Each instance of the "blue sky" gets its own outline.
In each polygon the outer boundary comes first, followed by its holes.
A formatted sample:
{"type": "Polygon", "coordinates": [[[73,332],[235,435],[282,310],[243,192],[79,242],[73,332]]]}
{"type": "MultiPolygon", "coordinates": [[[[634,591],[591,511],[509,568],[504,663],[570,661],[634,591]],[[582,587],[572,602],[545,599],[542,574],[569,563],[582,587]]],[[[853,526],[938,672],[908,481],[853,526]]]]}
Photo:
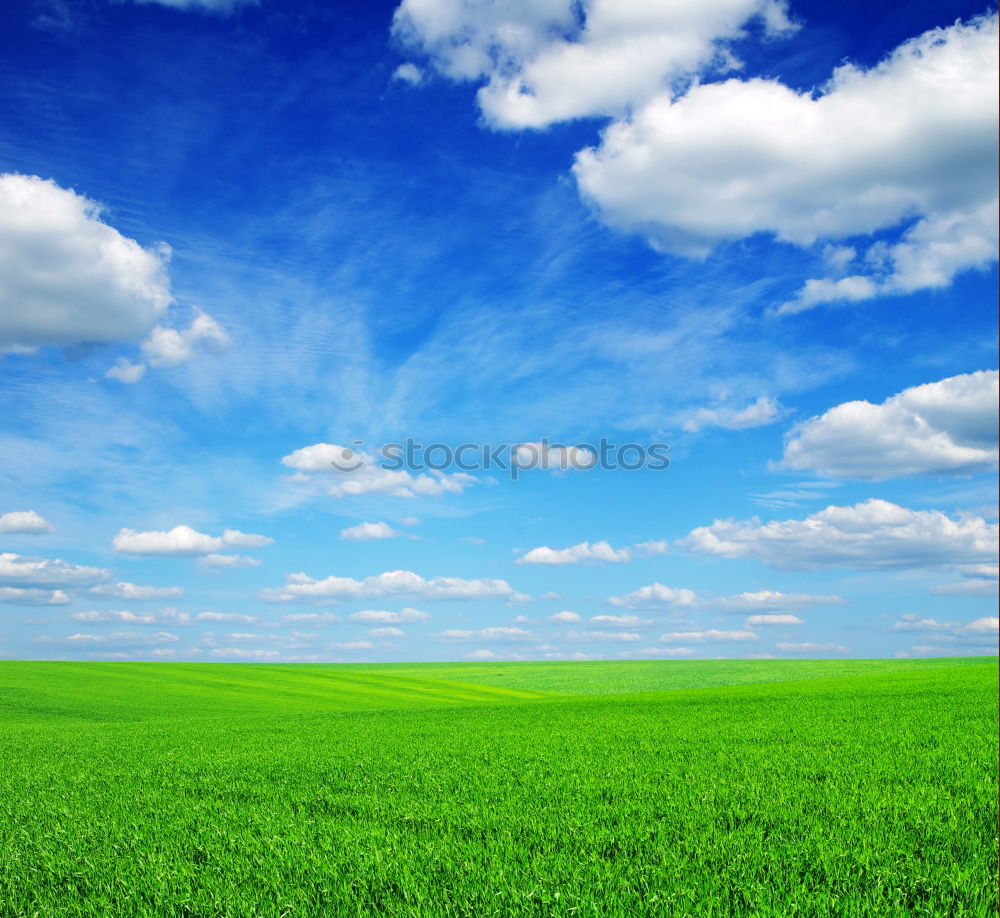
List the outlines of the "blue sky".
{"type": "Polygon", "coordinates": [[[996,10],[969,3],[816,4],[721,0],[702,3],[412,0],[384,4],[18,0],[0,10],[0,368],[0,654],[10,658],[270,661],[909,656],[996,652],[997,457],[996,10]],[[378,447],[407,440],[443,444],[670,445],[668,470],[558,469],[564,451],[522,472],[388,470],[378,447]],[[329,464],[346,445],[362,454],[359,471],[340,474],[329,464]]]}

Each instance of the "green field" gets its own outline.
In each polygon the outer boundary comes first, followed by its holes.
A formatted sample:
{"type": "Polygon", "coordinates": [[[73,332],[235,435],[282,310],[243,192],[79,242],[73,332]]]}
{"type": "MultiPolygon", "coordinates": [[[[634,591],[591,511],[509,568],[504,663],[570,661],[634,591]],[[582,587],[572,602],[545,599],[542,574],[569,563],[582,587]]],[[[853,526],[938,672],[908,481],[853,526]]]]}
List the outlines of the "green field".
{"type": "Polygon", "coordinates": [[[292,916],[997,915],[997,662],[994,657],[928,661],[704,662],[347,665],[0,663],[0,915],[171,915],[292,916]]]}

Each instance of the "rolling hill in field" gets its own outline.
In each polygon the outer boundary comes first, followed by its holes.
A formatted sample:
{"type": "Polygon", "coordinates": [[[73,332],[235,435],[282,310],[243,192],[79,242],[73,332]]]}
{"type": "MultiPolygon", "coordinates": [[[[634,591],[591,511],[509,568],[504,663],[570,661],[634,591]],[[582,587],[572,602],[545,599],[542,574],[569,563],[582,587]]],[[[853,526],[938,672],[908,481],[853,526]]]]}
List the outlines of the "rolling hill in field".
{"type": "Polygon", "coordinates": [[[995,657],[924,661],[700,662],[308,666],[253,664],[0,663],[0,859],[0,915],[570,916],[996,914],[997,664],[995,657]]]}

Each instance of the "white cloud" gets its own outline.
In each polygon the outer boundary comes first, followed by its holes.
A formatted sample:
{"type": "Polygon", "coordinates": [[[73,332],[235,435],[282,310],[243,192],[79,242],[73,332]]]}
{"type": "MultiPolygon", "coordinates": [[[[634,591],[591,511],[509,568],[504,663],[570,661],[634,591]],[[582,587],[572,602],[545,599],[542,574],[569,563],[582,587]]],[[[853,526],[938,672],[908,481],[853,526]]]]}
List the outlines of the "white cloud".
{"type": "Polygon", "coordinates": [[[797,625],[804,624],[803,620],[795,615],[785,614],[758,614],[749,616],[746,621],[747,626],[764,625],[797,625]]]}
{"type": "Polygon", "coordinates": [[[996,634],[1000,625],[1000,618],[996,617],[983,617],[972,622],[965,626],[965,633],[970,634],[984,634],[982,635],[996,634]]]}
{"type": "Polygon", "coordinates": [[[615,549],[606,541],[600,541],[595,543],[583,542],[565,549],[552,549],[546,546],[538,547],[530,550],[516,561],[520,564],[542,564],[551,565],[615,563],[625,562],[631,560],[632,554],[629,548],[615,549]]]}
{"type": "Polygon", "coordinates": [[[348,651],[371,649],[375,648],[375,644],[366,640],[354,640],[356,641],[339,642],[335,642],[328,645],[329,649],[348,651]]]}
{"type": "Polygon", "coordinates": [[[0,354],[6,349],[33,349],[40,346],[135,340],[146,334],[172,303],[166,269],[169,249],[146,250],[101,220],[101,206],[76,193],[37,176],[0,173],[0,305],[0,354]]]}
{"type": "Polygon", "coordinates": [[[147,368],[145,364],[141,363],[135,363],[124,357],[119,357],[114,365],[106,371],[105,376],[126,384],[134,384],[139,382],[143,377],[147,368]]]}
{"type": "Polygon", "coordinates": [[[301,624],[306,625],[327,625],[339,622],[339,617],[331,613],[300,613],[282,616],[280,623],[284,626],[297,625],[301,624]]]}
{"type": "Polygon", "coordinates": [[[651,647],[641,649],[623,652],[618,654],[619,657],[624,659],[645,658],[672,658],[686,656],[692,656],[695,652],[693,649],[685,647],[651,647]]]}
{"type": "Polygon", "coordinates": [[[597,623],[601,623],[614,624],[626,626],[636,626],[640,625],[651,624],[651,620],[647,619],[643,619],[638,616],[626,614],[624,615],[598,615],[590,617],[589,621],[597,623]]]}
{"type": "Polygon", "coordinates": [[[13,511],[0,515],[0,533],[21,534],[44,534],[54,531],[54,527],[46,520],[33,510],[13,511]]]}
{"type": "Polygon", "coordinates": [[[423,81],[424,75],[422,70],[414,64],[407,62],[397,67],[393,73],[393,79],[415,86],[420,84],[423,81]]]}
{"type": "Polygon", "coordinates": [[[0,584],[33,586],[38,587],[83,587],[93,585],[110,579],[110,570],[78,565],[58,559],[48,559],[31,557],[10,553],[0,553],[0,584]]]}
{"type": "Polygon", "coordinates": [[[845,601],[838,596],[811,594],[788,594],[772,590],[763,590],[720,597],[703,597],[688,589],[677,589],[654,583],[627,594],[608,598],[608,605],[631,609],[678,609],[720,612],[730,614],[759,613],[778,611],[804,610],[826,605],[841,604],[845,601]]]}
{"type": "Polygon", "coordinates": [[[692,590],[671,588],[659,583],[655,583],[640,588],[630,593],[608,598],[608,604],[616,607],[632,609],[653,609],[663,606],[689,606],[696,605],[699,601],[697,595],[692,590]]]}
{"type": "Polygon", "coordinates": [[[253,648],[213,648],[210,652],[212,656],[219,658],[227,658],[251,660],[272,660],[281,656],[280,652],[276,650],[253,648]]]}
{"type": "Polygon", "coordinates": [[[329,443],[318,443],[296,450],[281,459],[282,464],[297,471],[292,480],[305,484],[322,483],[328,495],[337,498],[375,494],[413,499],[422,496],[439,497],[446,494],[459,494],[476,481],[475,477],[462,472],[447,474],[442,472],[414,475],[406,469],[392,470],[377,464],[373,456],[365,452],[329,443]]]}
{"type": "Polygon", "coordinates": [[[192,623],[191,615],[172,609],[167,609],[160,612],[146,612],[138,613],[127,610],[92,610],[71,613],[69,617],[75,621],[95,623],[108,623],[158,625],[188,625],[192,623]]]}
{"type": "Polygon", "coordinates": [[[205,611],[197,614],[196,620],[200,622],[228,623],[245,624],[256,624],[262,620],[258,617],[237,613],[229,613],[209,611],[205,611]]]}
{"type": "Polygon", "coordinates": [[[274,540],[263,535],[243,533],[237,530],[225,529],[222,538],[222,545],[251,549],[264,547],[273,543],[274,540]]]}
{"type": "Polygon", "coordinates": [[[488,649],[479,649],[465,654],[465,659],[471,661],[521,661],[527,658],[523,654],[511,653],[501,653],[488,649]]]}
{"type": "Polygon", "coordinates": [[[503,579],[466,579],[450,577],[441,577],[428,580],[411,571],[395,570],[357,580],[352,578],[331,576],[319,581],[303,573],[294,573],[286,575],[286,584],[280,588],[264,589],[259,598],[275,602],[293,602],[334,603],[347,600],[364,600],[391,597],[432,600],[505,598],[510,601],[519,601],[525,597],[517,592],[503,579]]]}
{"type": "Polygon", "coordinates": [[[583,447],[552,444],[544,441],[521,443],[512,448],[511,465],[521,469],[540,469],[554,471],[566,471],[571,470],[584,471],[596,466],[598,456],[588,449],[583,447]]]}
{"type": "Polygon", "coordinates": [[[814,652],[840,652],[844,653],[849,652],[849,648],[845,646],[833,643],[795,642],[779,642],[775,644],[776,649],[785,652],[803,653],[814,652]]]}
{"type": "MultiPolygon", "coordinates": [[[[218,353],[230,347],[231,341],[219,323],[210,316],[196,309],[194,318],[187,329],[178,329],[157,324],[140,346],[149,365],[155,367],[175,367],[190,361],[200,354],[209,353],[218,353]]],[[[143,379],[148,364],[135,363],[124,357],[119,357],[114,365],[104,375],[126,384],[134,384],[143,379]]]]}
{"type": "Polygon", "coordinates": [[[524,564],[557,565],[619,563],[631,561],[635,556],[647,558],[665,555],[668,550],[668,544],[665,540],[649,541],[618,549],[613,548],[608,541],[604,540],[595,543],[583,542],[564,549],[552,549],[547,546],[536,547],[524,553],[515,563],[524,564]]]}
{"type": "Polygon", "coordinates": [[[828,605],[839,605],[844,603],[843,598],[833,595],[811,594],[788,594],[770,590],[762,590],[754,592],[746,592],[730,596],[703,600],[704,607],[716,611],[739,614],[746,613],[771,611],[806,610],[828,605]]]}
{"type": "Polygon", "coordinates": [[[657,540],[640,543],[633,546],[633,550],[638,556],[648,558],[665,555],[669,549],[667,540],[657,540]]]}
{"type": "Polygon", "coordinates": [[[141,585],[122,581],[118,582],[91,587],[86,591],[88,595],[100,598],[119,599],[130,601],[144,601],[182,599],[185,591],[180,587],[160,587],[141,585]]]}
{"type": "Polygon", "coordinates": [[[550,616],[549,615],[549,620],[554,622],[565,623],[579,622],[582,619],[580,615],[571,611],[561,611],[550,616]]]}
{"type": "Polygon", "coordinates": [[[598,642],[602,641],[619,642],[631,642],[644,640],[641,634],[630,632],[609,632],[598,630],[590,630],[586,631],[570,631],[560,635],[561,639],[572,642],[598,642]]]}
{"type": "Polygon", "coordinates": [[[997,229],[995,217],[999,201],[995,198],[969,209],[930,215],[905,232],[896,244],[878,243],[870,247],[860,268],[873,272],[871,276],[854,274],[834,280],[830,278],[810,279],[793,299],[784,303],[775,311],[779,314],[795,314],[825,303],[853,303],[882,295],[905,294],[918,290],[946,287],[955,275],[965,270],[985,268],[997,259],[997,229]]]}
{"type": "Polygon", "coordinates": [[[494,626],[474,630],[450,629],[432,635],[433,638],[439,641],[453,643],[458,643],[482,641],[526,641],[535,640],[535,635],[531,632],[520,628],[505,626],[494,626]]]}
{"type": "Polygon", "coordinates": [[[997,556],[997,526],[975,516],[954,519],[937,510],[914,511],[883,500],[871,499],[850,507],[830,506],[801,520],[772,521],[764,524],[756,517],[748,521],[718,520],[709,526],[696,528],[680,544],[694,552],[730,558],[757,558],[773,568],[787,570],[804,570],[835,566],[863,569],[874,569],[945,567],[985,562],[997,556]]]}
{"type": "Polygon", "coordinates": [[[702,631],[668,632],[661,635],[659,641],[666,643],[704,643],[709,642],[752,641],[759,640],[759,636],[754,632],[747,630],[725,630],[709,629],[702,631]]]}
{"type": "Polygon", "coordinates": [[[878,405],[865,401],[845,402],[793,428],[785,447],[782,466],[795,469],[812,469],[834,477],[873,480],[919,475],[965,475],[997,468],[997,406],[1000,393],[997,370],[979,371],[905,389],[878,405]]]}
{"type": "Polygon", "coordinates": [[[901,632],[934,633],[938,639],[946,642],[953,641],[963,643],[996,643],[1000,618],[994,616],[980,618],[968,623],[940,622],[935,619],[914,614],[905,614],[890,626],[889,631],[901,632]]]}
{"type": "Polygon", "coordinates": [[[260,0],[132,0],[136,3],[141,5],[150,4],[159,5],[178,10],[191,10],[219,15],[229,15],[242,6],[257,6],[260,0]]]}
{"type": "Polygon", "coordinates": [[[64,643],[77,646],[102,645],[123,646],[127,647],[152,646],[180,641],[180,636],[168,632],[161,631],[150,634],[142,634],[135,632],[113,632],[105,634],[83,633],[72,634],[64,639],[59,639],[41,635],[35,642],[40,643],[64,643]]]}
{"type": "Polygon", "coordinates": [[[231,343],[225,332],[216,320],[199,310],[188,328],[180,330],[157,325],[141,347],[150,365],[157,367],[173,367],[187,362],[194,358],[199,351],[217,352],[229,347],[231,343]]]}
{"type": "Polygon", "coordinates": [[[593,0],[580,4],[568,0],[403,0],[394,17],[393,34],[406,46],[427,57],[436,69],[455,80],[486,80],[477,97],[487,122],[501,128],[540,128],[554,122],[593,116],[617,116],[685,76],[708,66],[729,68],[739,64],[719,42],[740,37],[748,21],[758,18],[770,34],[790,30],[783,3],[772,0],[708,0],[695,4],[680,4],[666,0],[593,0]]]}
{"type": "Polygon", "coordinates": [[[370,629],[368,632],[369,635],[376,638],[385,639],[404,637],[405,633],[402,629],[389,626],[370,629]]]}
{"type": "Polygon", "coordinates": [[[342,529],[340,533],[341,538],[346,540],[365,541],[388,539],[402,536],[404,534],[394,529],[386,522],[363,522],[355,526],[342,529]]]}
{"type": "Polygon", "coordinates": [[[939,585],[932,588],[931,592],[936,595],[967,597],[990,597],[998,595],[998,583],[996,579],[991,580],[983,579],[970,579],[968,580],[954,583],[939,585]]]}
{"type": "Polygon", "coordinates": [[[774,422],[779,417],[780,407],[776,400],[762,396],[741,409],[725,406],[712,409],[701,408],[683,424],[683,429],[690,432],[695,432],[708,427],[718,427],[730,430],[748,429],[766,425],[774,422]]]}
{"type": "Polygon", "coordinates": [[[211,554],[224,547],[258,548],[271,544],[273,540],[261,535],[243,533],[237,530],[225,530],[221,537],[214,537],[201,533],[186,525],[179,525],[168,531],[151,531],[143,532],[122,528],[111,543],[112,550],[118,553],[153,556],[191,557],[206,554],[211,554]]]}
{"type": "Polygon", "coordinates": [[[0,587],[0,603],[17,605],[38,606],[64,605],[70,603],[71,599],[63,590],[50,590],[34,588],[16,587],[0,587]]]}
{"type": "Polygon", "coordinates": [[[216,553],[211,553],[198,559],[198,564],[204,567],[218,569],[241,569],[259,567],[262,562],[258,559],[251,556],[234,554],[216,553]]]}
{"type": "Polygon", "coordinates": [[[593,203],[611,226],[646,236],[656,247],[700,258],[722,241],[764,233],[803,247],[819,239],[844,239],[919,221],[894,251],[875,245],[865,254],[871,276],[849,279],[840,293],[856,299],[871,295],[885,284],[900,291],[945,283],[955,271],[996,258],[995,220],[982,218],[996,196],[997,66],[997,20],[996,15],[932,31],[906,42],[870,71],[849,64],[839,67],[820,93],[796,91],[774,80],[755,79],[697,83],[682,97],[661,94],[606,130],[598,147],[578,153],[574,170],[582,195],[593,203]]]}
{"type": "Polygon", "coordinates": [[[398,611],[374,610],[363,610],[350,615],[350,620],[356,622],[369,623],[400,624],[404,623],[425,622],[429,620],[430,616],[427,612],[408,607],[398,611]]]}

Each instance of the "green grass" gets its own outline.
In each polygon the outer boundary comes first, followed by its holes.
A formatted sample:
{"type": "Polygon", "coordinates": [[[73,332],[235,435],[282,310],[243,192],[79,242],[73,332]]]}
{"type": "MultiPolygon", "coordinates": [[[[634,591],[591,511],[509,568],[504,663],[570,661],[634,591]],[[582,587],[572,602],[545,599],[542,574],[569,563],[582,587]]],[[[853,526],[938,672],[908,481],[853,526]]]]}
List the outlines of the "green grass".
{"type": "Polygon", "coordinates": [[[0,663],[0,915],[405,915],[504,916],[785,915],[996,915],[997,905],[997,661],[982,658],[946,661],[706,662],[340,666],[0,663]]]}

